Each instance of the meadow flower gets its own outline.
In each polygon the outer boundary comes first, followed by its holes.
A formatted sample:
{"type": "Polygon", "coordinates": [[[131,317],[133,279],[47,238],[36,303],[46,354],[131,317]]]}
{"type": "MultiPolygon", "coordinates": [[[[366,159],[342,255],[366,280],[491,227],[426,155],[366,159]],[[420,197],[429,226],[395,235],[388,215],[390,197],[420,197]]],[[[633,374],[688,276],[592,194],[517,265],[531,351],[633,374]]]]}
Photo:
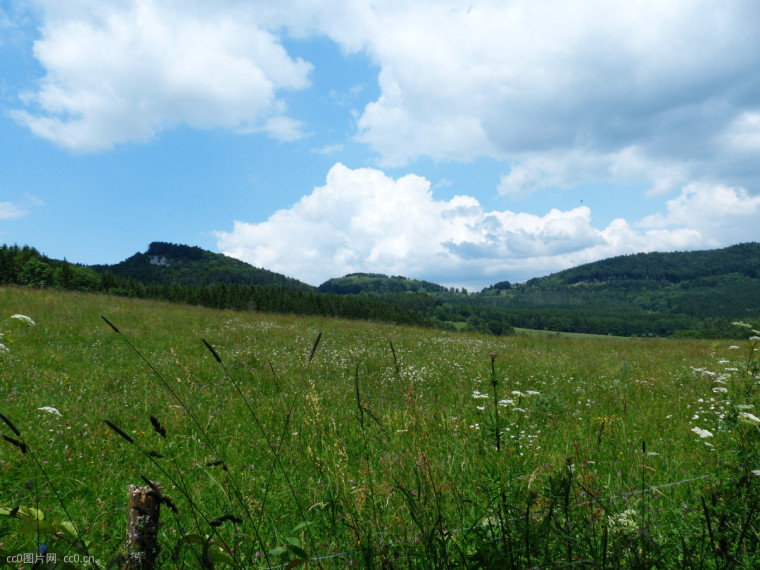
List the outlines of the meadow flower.
{"type": "Polygon", "coordinates": [[[727,348],[730,350],[736,350],[740,349],[740,347],[736,345],[732,345],[727,348]]]}
{"type": "Polygon", "coordinates": [[[42,411],[49,413],[58,417],[61,417],[62,415],[59,410],[53,407],[47,406],[43,407],[37,408],[37,410],[42,411]]]}
{"type": "Polygon", "coordinates": [[[713,435],[710,431],[694,426],[691,431],[695,433],[701,437],[702,438],[706,438],[713,437],[713,435]]]}
{"type": "Polygon", "coordinates": [[[754,415],[747,412],[739,412],[738,417],[739,421],[746,423],[754,424],[756,425],[760,425],[760,418],[754,415]]]}
{"type": "Polygon", "coordinates": [[[12,319],[16,319],[25,322],[30,326],[35,326],[36,324],[31,318],[25,315],[19,314],[15,314],[11,316],[12,319]]]}
{"type": "Polygon", "coordinates": [[[715,387],[711,390],[715,393],[726,393],[728,392],[727,388],[720,386],[719,387],[715,387]]]}
{"type": "Polygon", "coordinates": [[[760,470],[752,470],[751,473],[755,476],[760,477],[760,470]]]}
{"type": "Polygon", "coordinates": [[[6,353],[10,352],[9,350],[4,344],[0,343],[0,353],[6,353]]]}

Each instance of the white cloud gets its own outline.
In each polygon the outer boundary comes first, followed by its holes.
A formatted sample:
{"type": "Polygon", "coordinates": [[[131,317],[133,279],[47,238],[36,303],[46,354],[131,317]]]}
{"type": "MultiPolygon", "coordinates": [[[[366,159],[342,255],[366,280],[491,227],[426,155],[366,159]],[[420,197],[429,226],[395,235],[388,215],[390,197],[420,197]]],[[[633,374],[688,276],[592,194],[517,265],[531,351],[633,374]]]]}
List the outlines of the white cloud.
{"type": "Polygon", "coordinates": [[[43,201],[37,197],[29,194],[24,194],[23,198],[17,202],[12,202],[8,201],[4,202],[0,202],[0,220],[8,220],[27,216],[30,212],[30,208],[39,207],[44,205],[43,201]]]}
{"type": "Polygon", "coordinates": [[[590,261],[631,252],[694,249],[708,244],[716,228],[682,227],[678,220],[667,220],[660,224],[646,223],[640,229],[619,218],[604,229],[593,226],[590,209],[584,206],[565,211],[552,209],[542,216],[508,211],[486,211],[472,196],[456,196],[448,200],[436,200],[428,180],[412,174],[394,179],[375,169],[350,169],[338,163],[329,172],[324,186],[316,188],[289,209],[280,210],[259,224],[236,221],[231,232],[216,232],[219,249],[228,255],[317,285],[329,278],[353,272],[377,272],[403,275],[478,288],[500,280],[520,281],[590,261]]]}
{"type": "Polygon", "coordinates": [[[229,2],[221,10],[199,1],[168,3],[151,0],[125,0],[117,2],[79,0],[63,3],[52,0],[38,2],[43,16],[40,39],[34,43],[34,54],[46,71],[37,92],[25,94],[26,109],[16,110],[12,115],[36,134],[75,151],[92,151],[131,141],[147,141],[160,131],[183,123],[201,129],[220,127],[245,130],[263,130],[284,141],[299,138],[299,124],[282,115],[276,92],[282,89],[300,89],[308,86],[309,63],[290,58],[277,37],[258,22],[257,11],[229,2]]]}
{"type": "Polygon", "coordinates": [[[0,220],[7,220],[22,217],[28,214],[28,212],[20,207],[16,204],[12,202],[0,202],[0,220]]]}
{"type": "MultiPolygon", "coordinates": [[[[551,185],[571,186],[585,180],[620,180],[631,174],[649,186],[649,195],[663,194],[693,180],[716,176],[730,181],[738,170],[731,157],[726,155],[721,136],[731,124],[738,127],[733,140],[744,148],[756,147],[757,92],[760,88],[760,14],[751,0],[719,4],[708,0],[606,2],[599,0],[475,0],[419,0],[404,2],[362,2],[324,2],[313,29],[330,36],[346,50],[367,52],[380,68],[380,97],[367,105],[357,120],[357,138],[379,153],[381,166],[401,166],[420,158],[467,161],[483,155],[507,161],[513,168],[503,176],[500,191],[520,195],[551,185]],[[346,14],[351,13],[351,25],[345,25],[346,14]]],[[[760,165],[746,160],[742,165],[757,182],[760,165]]]]}
{"type": "Polygon", "coordinates": [[[648,216],[641,221],[640,226],[646,228],[692,227],[711,237],[711,245],[727,244],[746,241],[748,236],[757,236],[758,219],[760,219],[760,196],[751,196],[746,189],[738,187],[728,187],[720,184],[694,183],[683,187],[678,197],[667,201],[667,214],[660,213],[648,216]]]}

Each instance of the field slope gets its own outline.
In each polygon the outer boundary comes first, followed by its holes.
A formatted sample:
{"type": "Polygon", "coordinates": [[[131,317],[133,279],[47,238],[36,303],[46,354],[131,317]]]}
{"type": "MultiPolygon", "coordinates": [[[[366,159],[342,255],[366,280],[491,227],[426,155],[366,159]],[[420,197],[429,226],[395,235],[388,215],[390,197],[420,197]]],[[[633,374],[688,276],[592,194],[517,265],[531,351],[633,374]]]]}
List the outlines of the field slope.
{"type": "Polygon", "coordinates": [[[315,317],[300,317],[224,311],[100,295],[3,286],[0,290],[0,411],[9,422],[0,423],[0,561],[46,544],[48,552],[91,555],[102,568],[122,552],[125,530],[127,485],[144,485],[141,475],[160,484],[179,512],[162,507],[159,562],[165,567],[294,565],[310,557],[321,567],[449,568],[600,567],[751,567],[758,562],[758,426],[754,424],[757,339],[731,344],[725,341],[511,336],[497,337],[315,317]],[[34,508],[46,516],[38,535],[34,508]],[[202,339],[215,349],[221,365],[202,339]]]}

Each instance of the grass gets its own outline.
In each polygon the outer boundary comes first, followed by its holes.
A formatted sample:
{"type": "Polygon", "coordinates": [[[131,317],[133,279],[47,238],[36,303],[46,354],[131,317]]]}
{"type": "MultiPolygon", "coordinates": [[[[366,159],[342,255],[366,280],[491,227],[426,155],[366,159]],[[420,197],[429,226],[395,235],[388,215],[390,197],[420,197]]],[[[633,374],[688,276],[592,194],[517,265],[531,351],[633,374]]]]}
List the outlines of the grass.
{"type": "Polygon", "coordinates": [[[3,435],[26,444],[37,462],[7,440],[0,447],[0,516],[0,540],[0,560],[46,546],[49,552],[88,552],[103,568],[121,552],[125,534],[127,486],[158,481],[179,512],[161,508],[160,561],[164,567],[203,566],[208,561],[258,567],[321,558],[313,566],[513,568],[591,566],[600,568],[635,567],[751,568],[758,562],[758,427],[740,413],[757,413],[753,390],[755,353],[743,342],[738,350],[723,341],[523,336],[500,338],[352,321],[220,311],[103,296],[0,287],[0,340],[9,350],[0,355],[0,411],[23,436],[0,423],[3,435]],[[16,313],[30,316],[36,325],[9,318],[16,313]],[[50,526],[38,525],[37,508],[50,526]],[[160,436],[151,417],[166,431],[160,436]],[[693,428],[713,434],[703,438],[693,428]]]}

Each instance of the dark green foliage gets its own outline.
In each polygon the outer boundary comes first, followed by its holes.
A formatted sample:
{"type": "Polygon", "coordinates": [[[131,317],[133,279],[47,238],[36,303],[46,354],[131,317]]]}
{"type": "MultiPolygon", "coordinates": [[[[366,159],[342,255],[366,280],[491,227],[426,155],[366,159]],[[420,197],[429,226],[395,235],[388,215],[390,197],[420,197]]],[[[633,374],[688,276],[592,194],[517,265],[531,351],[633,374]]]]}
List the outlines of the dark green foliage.
{"type": "Polygon", "coordinates": [[[224,283],[233,284],[270,286],[274,285],[301,291],[312,291],[313,287],[297,280],[267,270],[254,267],[244,262],[224,255],[206,251],[200,248],[153,241],[145,253],[137,253],[124,261],[114,265],[96,265],[92,268],[99,272],[108,271],[117,277],[132,278],[145,285],[166,283],[172,285],[198,286],[224,283]]]}
{"type": "Polygon", "coordinates": [[[519,284],[502,281],[475,294],[405,277],[370,273],[357,273],[329,280],[316,289],[302,282],[199,248],[154,241],[145,253],[138,253],[116,265],[88,267],[50,259],[29,246],[0,246],[0,283],[12,283],[173,301],[217,308],[345,317],[461,329],[497,335],[513,334],[515,328],[623,336],[674,336],[694,338],[725,338],[739,334],[730,323],[735,320],[754,321],[760,319],[760,244],[750,243],[712,251],[636,254],[603,260],[519,284]]]}
{"type": "Polygon", "coordinates": [[[380,294],[395,293],[446,292],[446,288],[431,282],[411,279],[401,276],[395,276],[389,277],[383,274],[365,273],[353,273],[340,278],[333,278],[320,285],[317,289],[321,292],[340,294],[354,294],[367,293],[380,294]]]}

